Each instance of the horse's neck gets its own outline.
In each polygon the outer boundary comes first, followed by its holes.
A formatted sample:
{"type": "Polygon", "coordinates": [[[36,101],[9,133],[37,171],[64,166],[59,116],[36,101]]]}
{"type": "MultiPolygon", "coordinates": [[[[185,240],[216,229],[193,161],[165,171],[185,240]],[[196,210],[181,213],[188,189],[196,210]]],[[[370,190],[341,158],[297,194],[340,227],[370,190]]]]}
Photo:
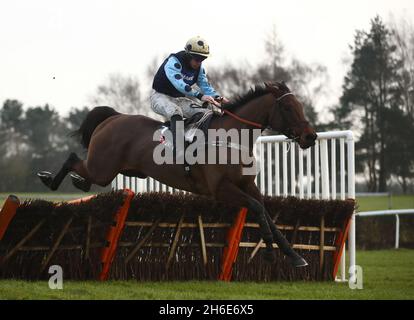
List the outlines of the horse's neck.
{"type": "MultiPolygon", "coordinates": [[[[239,107],[235,110],[231,112],[240,118],[246,120],[251,123],[255,123],[259,124],[264,128],[268,124],[269,114],[269,110],[273,102],[272,94],[269,93],[255,99],[239,107]]],[[[215,129],[222,128],[227,130],[232,129],[242,130],[240,129],[258,129],[258,127],[252,124],[246,123],[235,118],[230,115],[224,115],[221,117],[217,118],[217,120],[212,123],[211,128],[215,129]]]]}
{"type": "Polygon", "coordinates": [[[226,130],[235,129],[239,131],[239,137],[242,136],[241,132],[244,128],[249,130],[249,149],[251,149],[260,135],[261,131],[267,126],[269,117],[269,111],[274,102],[272,94],[269,93],[255,99],[239,107],[234,111],[231,112],[241,119],[247,120],[261,125],[261,128],[251,124],[245,123],[229,115],[223,115],[212,122],[210,128],[213,129],[224,129],[226,130]]]}
{"type": "MultiPolygon", "coordinates": [[[[234,113],[239,117],[246,120],[260,124],[264,127],[267,125],[269,114],[269,106],[272,102],[272,94],[268,94],[264,95],[253,100],[238,108],[234,113]]],[[[256,127],[252,125],[246,124],[236,120],[237,122],[234,126],[241,129],[255,129],[256,127]]]]}

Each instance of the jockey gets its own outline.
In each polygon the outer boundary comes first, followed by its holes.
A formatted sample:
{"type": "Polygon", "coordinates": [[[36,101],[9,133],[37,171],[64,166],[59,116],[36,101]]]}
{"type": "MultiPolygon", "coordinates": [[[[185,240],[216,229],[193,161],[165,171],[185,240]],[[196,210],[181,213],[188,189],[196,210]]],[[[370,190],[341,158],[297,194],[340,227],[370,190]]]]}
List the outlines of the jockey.
{"type": "MultiPolygon", "coordinates": [[[[200,100],[204,102],[208,102],[215,106],[219,107],[220,103],[214,100],[221,97],[211,85],[208,81],[205,70],[201,63],[210,55],[209,46],[205,40],[198,36],[190,39],[186,42],[185,50],[171,54],[162,64],[155,75],[152,87],[153,89],[150,97],[151,107],[154,112],[163,116],[167,119],[171,121],[171,131],[173,136],[174,150],[175,155],[177,128],[177,121],[181,121],[185,118],[189,118],[195,114],[200,112],[204,113],[208,110],[202,107],[200,100]],[[199,90],[192,87],[196,84],[199,90]]],[[[182,137],[184,133],[179,131],[178,136],[182,137]]],[[[225,98],[221,98],[224,103],[229,101],[225,98]]]]}

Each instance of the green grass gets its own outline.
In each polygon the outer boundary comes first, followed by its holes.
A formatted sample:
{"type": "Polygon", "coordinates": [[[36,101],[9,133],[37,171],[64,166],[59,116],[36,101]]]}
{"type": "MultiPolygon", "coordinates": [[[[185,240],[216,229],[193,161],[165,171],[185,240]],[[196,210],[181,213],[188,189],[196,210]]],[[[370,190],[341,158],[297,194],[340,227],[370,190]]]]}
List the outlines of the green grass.
{"type": "Polygon", "coordinates": [[[399,249],[401,250],[361,251],[357,253],[357,263],[363,267],[363,290],[351,290],[346,283],[326,282],[305,282],[239,283],[235,282],[227,283],[218,281],[164,282],[112,281],[104,282],[97,282],[93,281],[77,282],[70,281],[64,282],[64,290],[49,290],[47,281],[39,281],[35,282],[4,280],[0,281],[0,299],[414,299],[414,250],[399,249]]]}
{"type": "Polygon", "coordinates": [[[391,198],[391,203],[389,203],[389,199],[387,196],[381,197],[360,197],[356,198],[358,206],[358,211],[386,210],[389,209],[390,204],[392,209],[409,209],[414,208],[414,195],[393,195],[391,198]]]}

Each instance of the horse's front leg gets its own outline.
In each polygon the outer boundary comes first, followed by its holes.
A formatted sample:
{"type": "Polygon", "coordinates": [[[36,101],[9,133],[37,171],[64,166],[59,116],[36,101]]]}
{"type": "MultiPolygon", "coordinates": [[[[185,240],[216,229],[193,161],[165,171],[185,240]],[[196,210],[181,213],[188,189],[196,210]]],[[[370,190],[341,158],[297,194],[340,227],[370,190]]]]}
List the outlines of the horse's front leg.
{"type": "Polygon", "coordinates": [[[273,236],[268,222],[265,214],[265,210],[261,203],[241,190],[239,187],[227,180],[223,180],[219,185],[215,193],[215,197],[217,201],[221,201],[239,207],[244,207],[248,209],[250,213],[254,215],[259,225],[260,234],[264,241],[266,245],[266,249],[264,253],[264,257],[266,261],[273,263],[275,260],[275,254],[273,248],[273,236]]]}
{"type": "MultiPolygon", "coordinates": [[[[298,267],[306,266],[308,265],[305,259],[304,259],[295,251],[293,249],[291,245],[280,231],[263,205],[263,206],[264,214],[271,230],[274,239],[278,246],[282,251],[286,255],[290,258],[293,266],[298,267]]],[[[246,193],[258,201],[263,204],[263,198],[260,191],[257,187],[254,182],[247,184],[246,193]]]]}

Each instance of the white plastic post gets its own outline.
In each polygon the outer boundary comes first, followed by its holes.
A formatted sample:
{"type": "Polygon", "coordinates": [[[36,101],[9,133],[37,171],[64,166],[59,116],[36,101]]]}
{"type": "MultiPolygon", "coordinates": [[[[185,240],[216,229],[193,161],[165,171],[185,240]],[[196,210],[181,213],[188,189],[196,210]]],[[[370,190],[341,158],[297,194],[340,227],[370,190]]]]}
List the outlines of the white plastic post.
{"type": "MultiPolygon", "coordinates": [[[[253,154],[256,160],[256,164],[258,165],[259,163],[257,162],[260,162],[260,156],[258,148],[260,148],[260,141],[257,141],[253,146],[253,154]],[[258,158],[259,160],[257,160],[258,158]]],[[[254,181],[257,186],[258,184],[258,175],[256,171],[256,176],[254,181]]]]}
{"type": "Polygon", "coordinates": [[[286,142],[283,142],[282,145],[282,149],[283,167],[283,196],[286,197],[288,196],[288,182],[287,163],[287,146],[286,142]]]}
{"type": "Polygon", "coordinates": [[[344,139],[341,138],[340,141],[340,188],[341,200],[345,200],[345,155],[345,143],[344,139]]]}
{"type": "Polygon", "coordinates": [[[137,192],[140,193],[145,192],[146,179],[138,179],[138,188],[137,192]]]}
{"type": "Polygon", "coordinates": [[[280,170],[279,151],[279,143],[275,143],[275,190],[276,196],[280,196],[280,170]]]}
{"type": "Polygon", "coordinates": [[[295,162],[295,146],[296,144],[291,143],[290,150],[290,166],[291,180],[290,184],[291,188],[291,196],[295,196],[296,194],[296,181],[295,162]]]}
{"type": "Polygon", "coordinates": [[[331,199],[336,199],[336,141],[335,139],[331,139],[331,199]]]}
{"type": "Polygon", "coordinates": [[[329,199],[329,173],[328,152],[328,142],[325,138],[324,140],[321,140],[320,146],[321,166],[321,170],[322,190],[322,199],[329,199]]]}
{"type": "MultiPolygon", "coordinates": [[[[348,167],[348,197],[355,200],[355,172],[354,159],[355,155],[354,148],[354,142],[353,135],[352,131],[348,131],[347,135],[348,167]]],[[[355,224],[355,212],[351,218],[348,237],[349,241],[348,240],[349,246],[349,253],[350,259],[349,257],[350,267],[351,273],[349,274],[350,278],[354,279],[352,272],[355,270],[356,262],[355,224]]]]}
{"type": "Polygon", "coordinates": [[[124,187],[124,179],[123,175],[118,174],[117,179],[118,177],[118,187],[119,189],[123,189],[124,187]]]}
{"type": "Polygon", "coordinates": [[[319,199],[319,181],[320,177],[319,168],[319,141],[317,140],[314,147],[315,153],[315,173],[314,177],[315,181],[315,198],[318,199],[319,199]]]}
{"type": "Polygon", "coordinates": [[[395,249],[398,249],[399,247],[399,242],[400,226],[400,221],[398,213],[396,216],[395,214],[396,220],[396,226],[395,243],[395,249]]]}
{"type": "Polygon", "coordinates": [[[265,179],[264,160],[264,143],[259,143],[260,153],[260,190],[262,194],[265,194],[265,179]]]}
{"type": "Polygon", "coordinates": [[[115,177],[115,178],[111,183],[111,189],[113,190],[117,190],[117,177],[115,177]]]}
{"type": "Polygon", "coordinates": [[[274,195],[273,194],[272,181],[271,176],[272,178],[272,143],[268,142],[267,144],[266,142],[267,148],[267,165],[266,163],[267,169],[267,190],[266,194],[270,196],[274,195]]]}
{"type": "Polygon", "coordinates": [[[304,187],[303,168],[303,151],[300,147],[299,150],[298,154],[299,160],[299,164],[298,162],[299,168],[299,198],[303,199],[304,197],[304,187]]]}
{"type": "Polygon", "coordinates": [[[341,281],[344,282],[346,281],[346,244],[344,244],[344,247],[342,252],[341,263],[341,281]]]}
{"type": "Polygon", "coordinates": [[[307,180],[306,178],[307,184],[307,198],[310,199],[311,199],[312,195],[312,188],[311,169],[311,156],[312,158],[311,150],[309,149],[306,150],[307,158],[307,170],[306,175],[307,173],[307,180]]]}

